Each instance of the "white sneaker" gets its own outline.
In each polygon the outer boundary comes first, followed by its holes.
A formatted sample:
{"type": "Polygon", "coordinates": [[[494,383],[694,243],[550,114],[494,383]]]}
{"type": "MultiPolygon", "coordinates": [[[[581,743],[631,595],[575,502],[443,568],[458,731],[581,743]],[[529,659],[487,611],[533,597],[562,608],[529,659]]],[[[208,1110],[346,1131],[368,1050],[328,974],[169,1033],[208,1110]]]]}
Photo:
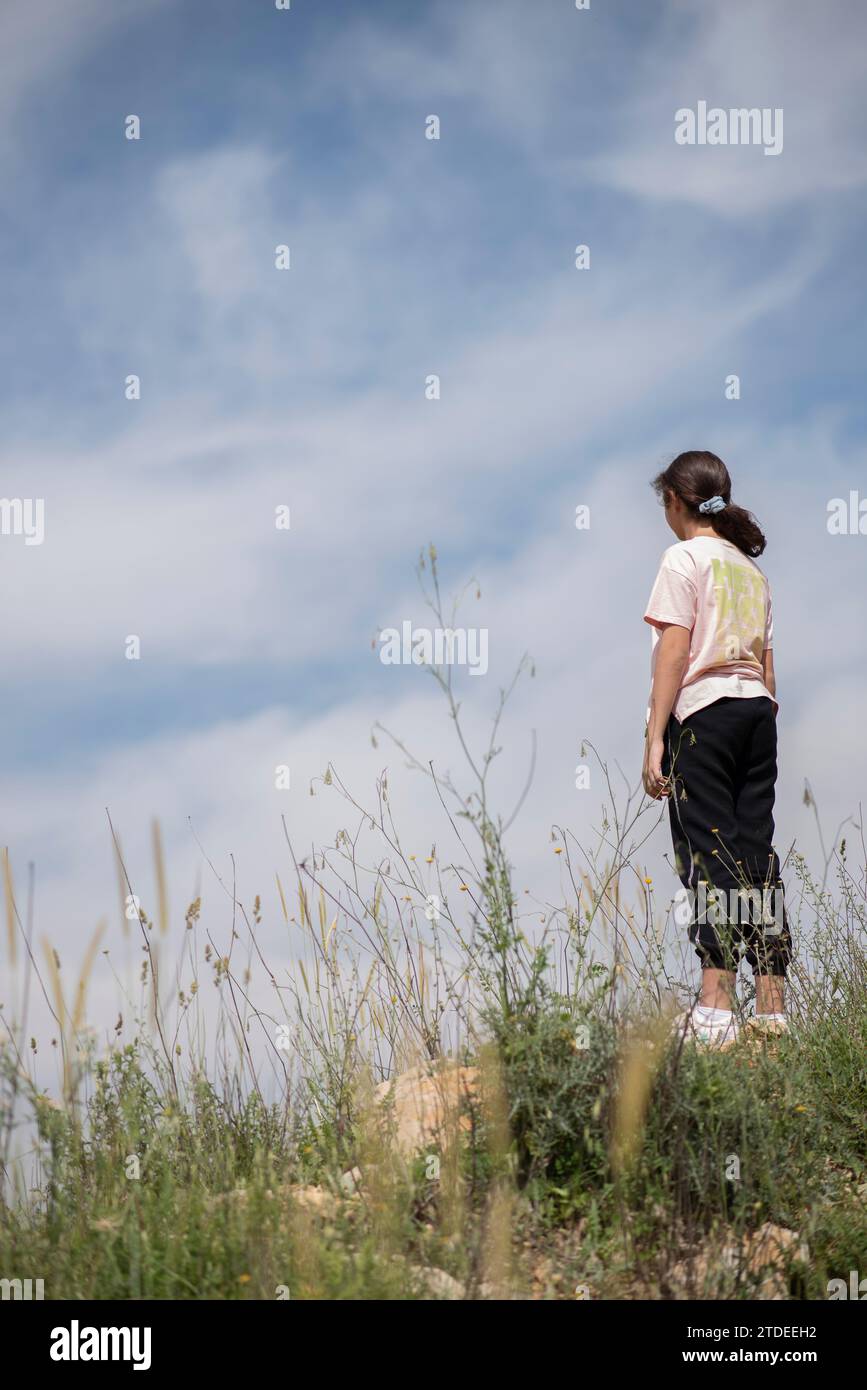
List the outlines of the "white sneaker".
{"type": "Polygon", "coordinates": [[[737,1040],[739,1032],[738,1022],[733,1011],[714,1009],[698,1004],[689,1011],[679,1016],[674,1022],[673,1031],[676,1037],[685,1037],[687,1041],[710,1047],[728,1047],[737,1040]]]}

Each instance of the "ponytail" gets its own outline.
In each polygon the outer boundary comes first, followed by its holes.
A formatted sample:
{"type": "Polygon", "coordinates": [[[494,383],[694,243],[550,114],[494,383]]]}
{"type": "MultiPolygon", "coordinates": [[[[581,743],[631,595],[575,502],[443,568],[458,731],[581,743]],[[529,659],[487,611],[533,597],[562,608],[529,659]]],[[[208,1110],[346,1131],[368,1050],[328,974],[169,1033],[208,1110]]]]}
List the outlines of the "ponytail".
{"type": "Polygon", "coordinates": [[[748,510],[729,502],[724,509],[713,516],[712,525],[720,536],[737,546],[745,555],[755,558],[762,554],[766,547],[766,539],[754,516],[748,510]]]}

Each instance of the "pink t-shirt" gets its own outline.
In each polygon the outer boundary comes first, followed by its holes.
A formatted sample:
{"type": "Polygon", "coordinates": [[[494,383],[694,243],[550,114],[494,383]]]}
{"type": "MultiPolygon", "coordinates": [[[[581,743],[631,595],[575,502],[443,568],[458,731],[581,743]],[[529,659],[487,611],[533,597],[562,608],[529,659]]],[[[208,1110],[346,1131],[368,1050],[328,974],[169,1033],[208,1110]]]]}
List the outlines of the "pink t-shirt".
{"type": "Polygon", "coordinates": [[[672,711],[678,722],[721,697],[771,697],[764,683],[762,660],[764,651],[773,646],[772,604],[767,578],[753,560],[729,542],[716,537],[700,536],[673,545],[664,552],[644,617],[652,627],[651,674],[655,671],[661,624],[677,624],[690,630],[689,660],[672,711]]]}

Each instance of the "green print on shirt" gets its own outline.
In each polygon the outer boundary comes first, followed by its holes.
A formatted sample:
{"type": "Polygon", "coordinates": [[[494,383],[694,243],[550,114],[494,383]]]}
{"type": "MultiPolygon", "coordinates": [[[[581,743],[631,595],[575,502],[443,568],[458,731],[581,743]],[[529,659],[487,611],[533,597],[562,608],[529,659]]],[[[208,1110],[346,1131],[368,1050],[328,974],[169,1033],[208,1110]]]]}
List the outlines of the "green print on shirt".
{"type": "Polygon", "coordinates": [[[761,576],[753,570],[726,560],[712,558],[714,589],[717,601],[716,656],[720,663],[744,661],[761,665],[763,652],[766,616],[764,585],[761,576]]]}

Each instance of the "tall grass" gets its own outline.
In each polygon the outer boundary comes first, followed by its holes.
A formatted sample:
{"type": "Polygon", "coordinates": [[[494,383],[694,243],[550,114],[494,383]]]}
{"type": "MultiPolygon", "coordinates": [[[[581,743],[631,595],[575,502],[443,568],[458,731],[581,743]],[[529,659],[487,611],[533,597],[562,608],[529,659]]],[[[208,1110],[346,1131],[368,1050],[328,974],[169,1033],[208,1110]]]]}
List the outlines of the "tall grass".
{"type": "MultiPolygon", "coordinates": [[[[796,1232],[799,1239],[779,1265],[784,1289],[793,1296],[824,1298],[829,1280],[867,1267],[865,864],[836,833],[817,877],[794,848],[785,859],[798,952],[789,990],[790,1034],[714,1054],[689,1048],[669,1027],[672,1013],[692,996],[668,961],[682,930],[657,903],[641,857],[660,810],[627,787],[621,795],[598,758],[605,791],[598,834],[589,845],[558,825],[550,833],[570,890],[563,905],[520,904],[505,846],[511,813],[497,814],[489,787],[509,691],[502,692],[486,748],[471,749],[448,667],[432,669],[465,760],[468,791],[391,739],[428,785],[439,841],[450,837],[452,856],[410,854],[392,817],[387,774],[380,777],[372,809],[362,805],[330,766],[320,783],[345,800],[349,824],[333,845],[299,858],[287,836],[287,861],[276,880],[292,966],[268,964],[259,899],[245,905],[225,882],[233,923],[225,940],[202,921],[200,899],[188,905],[175,969],[162,965],[171,932],[160,830],[155,827],[156,924],[141,907],[122,921],[141,935],[142,964],[136,999],[123,991],[114,1042],[100,1050],[84,1019],[87,984],[105,927],[97,928],[73,990],[64,992],[64,965],[49,941],[34,949],[31,883],[23,909],[4,856],[8,975],[19,984],[0,1014],[0,1112],[4,1183],[0,1219],[0,1276],[44,1278],[49,1298],[261,1298],[576,1297],[757,1296],[764,1276],[760,1261],[740,1257],[767,1221],[796,1232]],[[437,1072],[456,1063],[477,1068],[479,1083],[424,1152],[402,1156],[375,1087],[414,1066],[437,1072]],[[36,1083],[40,1044],[27,1033],[34,990],[53,1020],[59,1084],[50,1096],[36,1083]],[[26,1162],[15,1159],[16,1136],[32,1133],[34,1151],[26,1162]]],[[[441,598],[434,550],[420,561],[428,598],[439,626],[455,626],[441,598]]],[[[111,824],[122,904],[135,900],[118,836],[111,824]]]]}

